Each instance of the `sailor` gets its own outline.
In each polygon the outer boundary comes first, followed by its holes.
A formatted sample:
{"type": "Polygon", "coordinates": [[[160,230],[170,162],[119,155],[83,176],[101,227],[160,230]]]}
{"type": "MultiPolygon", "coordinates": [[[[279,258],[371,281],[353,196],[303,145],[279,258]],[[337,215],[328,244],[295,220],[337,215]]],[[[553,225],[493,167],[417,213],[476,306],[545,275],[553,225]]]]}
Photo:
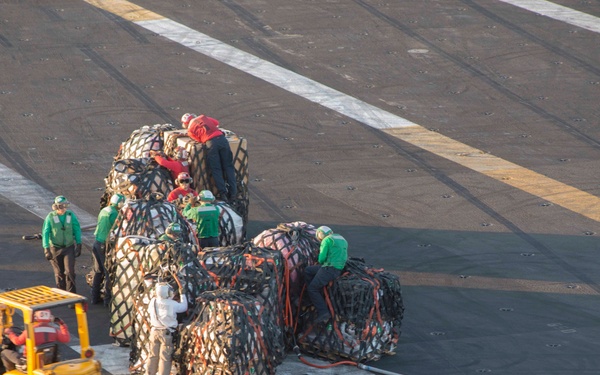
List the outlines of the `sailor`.
{"type": "Polygon", "coordinates": [[[203,114],[190,120],[188,127],[188,135],[198,142],[205,144],[206,148],[206,157],[208,166],[212,174],[218,193],[217,198],[224,201],[230,202],[236,198],[237,194],[237,188],[235,170],[233,162],[233,155],[228,141],[225,135],[219,128],[219,121],[203,114]]]}
{"type": "Polygon", "coordinates": [[[173,243],[180,240],[181,238],[182,229],[180,224],[175,222],[168,224],[164,234],[163,234],[158,238],[161,242],[162,241],[173,243]]]}
{"type": "Polygon", "coordinates": [[[188,172],[180,172],[175,183],[179,186],[170,192],[167,199],[170,202],[176,201],[175,200],[187,197],[194,197],[199,194],[191,187],[192,180],[188,172]]]}
{"type": "MultiPolygon", "coordinates": [[[[53,317],[51,311],[47,310],[39,310],[34,313],[33,322],[33,331],[35,335],[35,341],[36,345],[40,345],[55,342],[60,342],[65,343],[70,341],[70,334],[67,325],[59,317],[53,317]]],[[[3,349],[0,355],[6,371],[12,371],[18,366],[20,370],[26,368],[26,347],[24,347],[22,356],[17,350],[3,349]]],[[[27,330],[23,330],[20,335],[16,335],[11,328],[6,328],[4,333],[15,346],[25,345],[27,339],[27,330]]]]}
{"type": "Polygon", "coordinates": [[[70,202],[63,196],[61,195],[56,197],[52,206],[53,211],[48,214],[44,221],[42,232],[42,243],[45,257],[51,264],[54,271],[55,281],[57,288],[71,292],[76,293],[75,272],[75,258],[80,256],[82,247],[81,238],[81,228],[77,217],[74,212],[68,209],[70,202]]]}
{"type": "Polygon", "coordinates": [[[213,204],[215,198],[211,191],[207,190],[202,190],[197,198],[200,202],[200,205],[196,207],[188,203],[183,210],[183,215],[187,218],[196,223],[197,232],[197,236],[200,241],[201,248],[210,247],[219,247],[219,219],[220,211],[219,207],[213,204]]]}
{"type": "MultiPolygon", "coordinates": [[[[93,263],[93,276],[91,288],[91,304],[97,304],[101,303],[101,287],[104,280],[108,284],[109,277],[105,268],[106,248],[106,241],[109,236],[110,231],[116,220],[120,208],[124,205],[125,199],[124,194],[116,193],[111,196],[109,206],[103,208],[98,215],[96,229],[94,233],[95,239],[92,249],[93,263]]],[[[104,292],[104,303],[107,307],[110,299],[110,287],[106,284],[104,292]]]]}
{"type": "Polygon", "coordinates": [[[149,345],[149,356],[146,371],[146,375],[169,375],[171,370],[173,349],[173,333],[176,331],[178,323],[177,318],[177,313],[182,313],[186,311],[188,306],[187,298],[182,289],[179,290],[180,302],[173,300],[171,294],[171,287],[165,283],[158,283],[155,290],[155,296],[150,301],[148,305],[151,327],[149,345]]]}
{"type": "Polygon", "coordinates": [[[306,267],[304,272],[304,276],[307,287],[308,294],[317,312],[317,317],[314,323],[325,323],[332,317],[322,294],[323,288],[331,281],[339,277],[347,262],[347,254],[348,244],[344,237],[338,234],[333,233],[332,229],[326,226],[321,226],[316,231],[316,237],[320,244],[320,250],[318,258],[318,264],[306,267]]]}

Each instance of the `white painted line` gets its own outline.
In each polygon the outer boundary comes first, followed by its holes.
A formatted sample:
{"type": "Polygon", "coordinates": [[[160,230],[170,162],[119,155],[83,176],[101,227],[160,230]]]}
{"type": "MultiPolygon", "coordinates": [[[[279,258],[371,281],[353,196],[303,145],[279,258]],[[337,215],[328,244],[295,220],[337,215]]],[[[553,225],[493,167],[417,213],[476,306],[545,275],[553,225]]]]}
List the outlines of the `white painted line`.
{"type": "Polygon", "coordinates": [[[304,98],[357,120],[369,126],[377,129],[396,128],[414,126],[419,126],[408,120],[385,111],[320,83],[247,53],[169,19],[158,19],[160,20],[140,21],[135,23],[145,28],[195,51],[217,60],[304,98]]]}
{"type": "MultiPolygon", "coordinates": [[[[27,179],[11,169],[0,163],[0,195],[30,212],[42,219],[40,223],[39,230],[41,232],[44,219],[52,209],[51,207],[57,194],[52,193],[39,185],[27,179]]],[[[71,203],[69,207],[77,216],[81,226],[95,225],[97,221],[95,217],[71,203]]],[[[88,244],[93,237],[93,233],[87,232],[82,232],[82,237],[88,244]]],[[[23,235],[29,235],[34,233],[23,233],[23,235]]],[[[65,192],[65,197],[69,198],[65,192]]]]}
{"type": "Polygon", "coordinates": [[[533,12],[546,16],[550,18],[570,24],[593,32],[600,33],[600,18],[560,5],[544,0],[499,0],[499,1],[533,12]]]}

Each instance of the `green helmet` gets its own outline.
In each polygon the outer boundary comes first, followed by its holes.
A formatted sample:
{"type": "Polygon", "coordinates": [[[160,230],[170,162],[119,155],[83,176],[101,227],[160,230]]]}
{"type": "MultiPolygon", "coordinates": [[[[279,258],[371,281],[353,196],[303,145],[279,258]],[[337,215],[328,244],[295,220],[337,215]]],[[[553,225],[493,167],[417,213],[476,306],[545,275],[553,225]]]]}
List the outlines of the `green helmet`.
{"type": "Polygon", "coordinates": [[[112,195],[110,199],[110,204],[113,205],[120,207],[121,207],[125,200],[125,196],[124,195],[119,193],[116,193],[112,195]]]}
{"type": "Polygon", "coordinates": [[[202,190],[199,194],[198,198],[202,201],[204,201],[211,202],[215,200],[215,198],[212,192],[208,190],[202,190]]]}
{"type": "Polygon", "coordinates": [[[64,197],[65,196],[60,195],[55,198],[54,203],[58,205],[67,205],[71,203],[64,197]]]}
{"type": "Polygon", "coordinates": [[[177,235],[181,234],[182,230],[181,225],[178,223],[170,223],[166,229],[165,233],[169,235],[177,235]]]}
{"type": "Polygon", "coordinates": [[[320,226],[316,231],[316,238],[320,241],[321,241],[326,237],[332,234],[334,234],[333,233],[332,229],[326,226],[320,226]]]}

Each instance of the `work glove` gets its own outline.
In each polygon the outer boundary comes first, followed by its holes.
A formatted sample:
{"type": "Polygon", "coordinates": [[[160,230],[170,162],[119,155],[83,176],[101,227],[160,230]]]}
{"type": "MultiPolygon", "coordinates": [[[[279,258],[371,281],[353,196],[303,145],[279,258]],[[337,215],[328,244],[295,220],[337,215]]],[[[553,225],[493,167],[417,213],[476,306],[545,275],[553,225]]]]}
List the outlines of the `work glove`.
{"type": "Polygon", "coordinates": [[[57,317],[54,318],[54,323],[55,323],[59,325],[63,325],[65,324],[63,320],[61,318],[57,317]]]}
{"type": "Polygon", "coordinates": [[[75,257],[79,257],[81,254],[82,246],[83,245],[79,243],[75,245],[75,257]]]}
{"type": "Polygon", "coordinates": [[[53,256],[49,248],[44,248],[44,253],[45,257],[47,260],[51,260],[53,257],[53,256]]]}

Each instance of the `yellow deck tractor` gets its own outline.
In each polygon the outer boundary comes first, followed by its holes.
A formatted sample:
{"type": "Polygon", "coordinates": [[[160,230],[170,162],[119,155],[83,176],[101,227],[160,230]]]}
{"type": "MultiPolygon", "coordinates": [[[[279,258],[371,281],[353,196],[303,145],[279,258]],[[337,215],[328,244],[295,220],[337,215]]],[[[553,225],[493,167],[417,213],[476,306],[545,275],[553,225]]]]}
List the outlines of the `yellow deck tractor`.
{"type": "Polygon", "coordinates": [[[27,332],[27,337],[25,345],[27,353],[25,363],[13,370],[4,373],[10,375],[21,375],[25,373],[31,375],[59,375],[63,374],[80,375],[101,375],[101,363],[94,358],[95,352],[90,346],[87,318],[87,303],[85,297],[58,289],[45,286],[36,286],[22,289],[8,291],[0,293],[0,322],[1,334],[6,328],[13,327],[13,320],[15,313],[20,312],[22,316],[24,328],[27,332]],[[37,343],[34,332],[34,315],[36,311],[62,308],[73,312],[76,316],[79,340],[81,351],[80,358],[62,361],[58,359],[58,343],[41,344],[37,343]]]}

